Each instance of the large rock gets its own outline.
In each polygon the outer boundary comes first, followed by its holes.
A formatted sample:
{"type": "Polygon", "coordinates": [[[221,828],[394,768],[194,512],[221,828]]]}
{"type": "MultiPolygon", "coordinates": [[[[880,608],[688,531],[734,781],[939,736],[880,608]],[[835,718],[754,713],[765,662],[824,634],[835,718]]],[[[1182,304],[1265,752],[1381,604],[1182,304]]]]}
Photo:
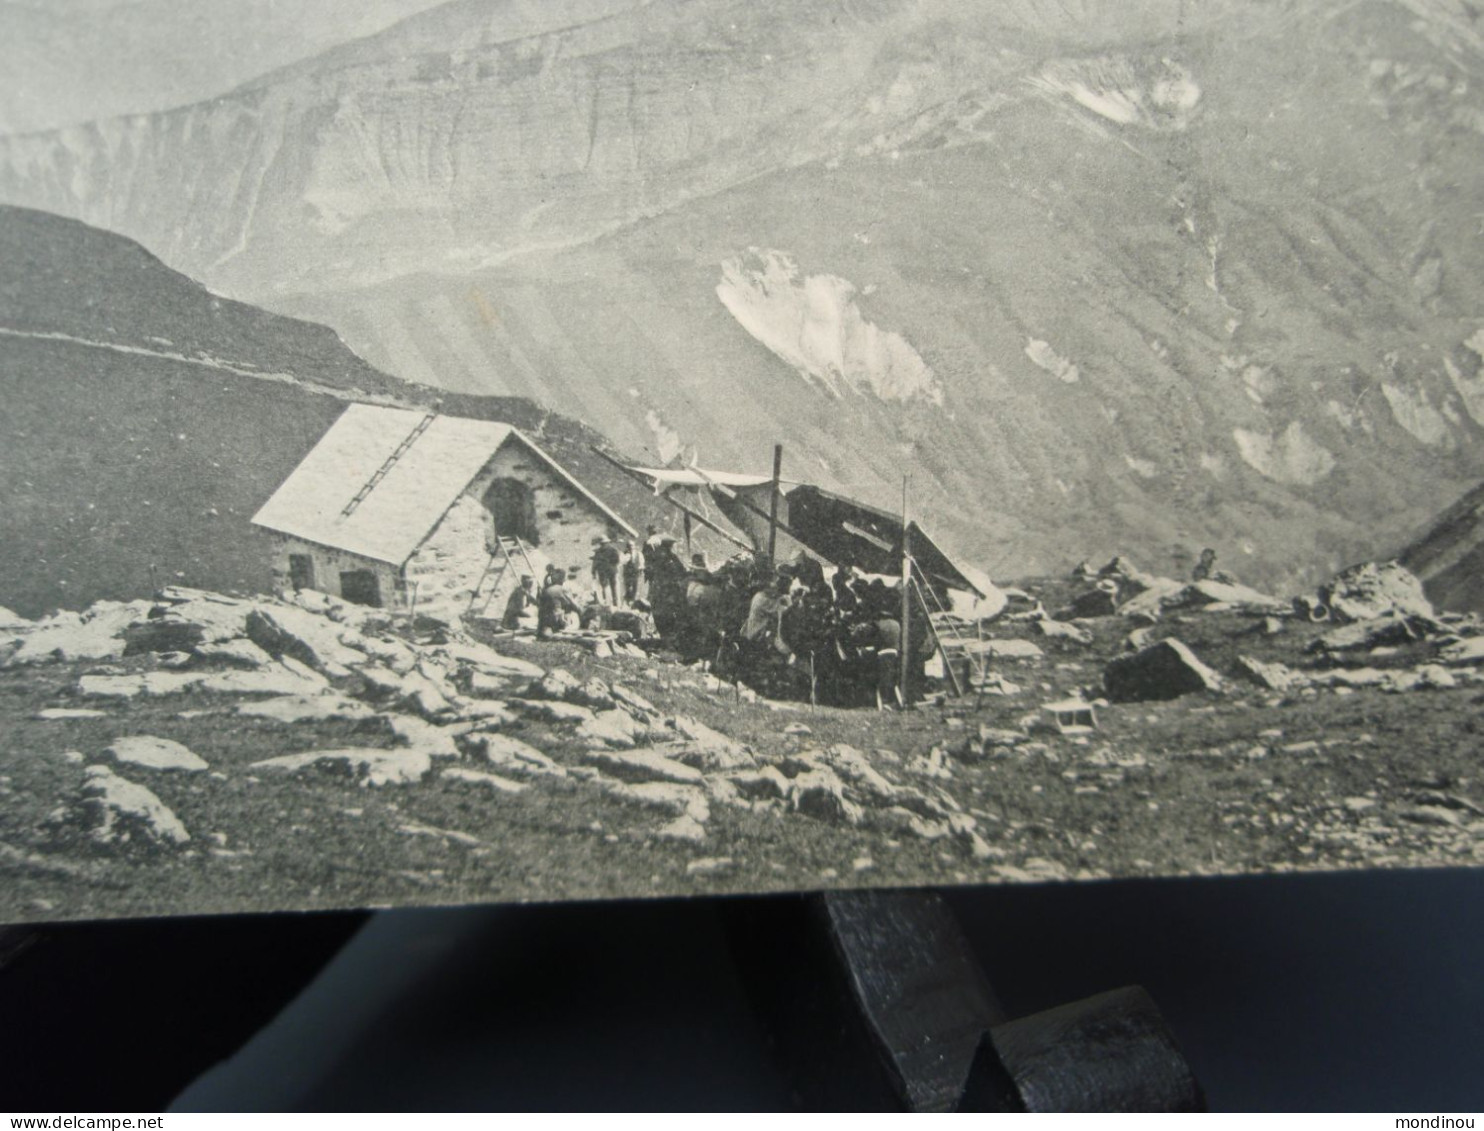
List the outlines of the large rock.
{"type": "Polygon", "coordinates": [[[824,749],[800,752],[799,757],[807,761],[825,764],[854,789],[876,801],[895,802],[899,789],[876,770],[865,753],[854,747],[844,744],[836,744],[824,749]]]}
{"type": "Polygon", "coordinates": [[[252,608],[245,620],[246,633],[251,640],[273,655],[292,657],[331,677],[345,676],[350,666],[366,663],[367,652],[349,647],[342,642],[344,627],[324,617],[293,606],[260,604],[252,608]]]}
{"type": "Polygon", "coordinates": [[[529,786],[525,783],[517,782],[499,775],[458,766],[444,768],[439,775],[443,779],[483,787],[496,793],[509,794],[518,794],[525,791],[529,786]]]}
{"type": "Polygon", "coordinates": [[[197,772],[209,769],[208,763],[179,742],[148,735],[139,735],[116,738],[105,752],[118,761],[152,769],[197,772]]]}
{"type": "Polygon", "coordinates": [[[544,674],[540,666],[522,659],[505,655],[485,645],[475,642],[451,642],[442,649],[453,659],[487,673],[511,678],[538,679],[544,674]]]}
{"type": "Polygon", "coordinates": [[[1089,644],[1092,640],[1091,634],[1079,626],[1070,623],[1047,618],[1036,621],[1037,630],[1044,636],[1054,639],[1064,639],[1080,644],[1089,644]]]}
{"type": "Polygon", "coordinates": [[[1382,562],[1367,562],[1342,571],[1320,590],[1320,598],[1329,609],[1331,617],[1340,621],[1370,620],[1390,615],[1410,616],[1433,620],[1436,616],[1434,608],[1424,592],[1422,582],[1412,573],[1395,561],[1382,562]]]}
{"type": "Polygon", "coordinates": [[[554,701],[513,698],[507,701],[509,706],[529,718],[553,724],[581,724],[591,721],[594,717],[594,712],[589,708],[562,701],[554,701]]]}
{"type": "Polygon", "coordinates": [[[490,764],[505,770],[538,776],[567,777],[566,770],[547,755],[519,739],[496,733],[476,733],[468,737],[467,742],[470,747],[481,754],[490,764]]]}
{"type": "Polygon", "coordinates": [[[1171,604],[1192,605],[1220,604],[1248,611],[1275,613],[1286,612],[1289,608],[1289,603],[1243,585],[1209,579],[1189,584],[1171,604]]]}
{"type": "Polygon", "coordinates": [[[5,606],[0,606],[0,632],[24,630],[29,631],[33,626],[33,622],[28,619],[17,614],[5,606]]]}
{"type": "Polygon", "coordinates": [[[1407,616],[1395,613],[1387,613],[1380,616],[1341,625],[1309,643],[1306,651],[1344,651],[1407,643],[1418,639],[1423,633],[1407,616]]]}
{"type": "Polygon", "coordinates": [[[206,662],[250,670],[258,670],[274,662],[272,656],[252,641],[244,637],[223,641],[198,645],[195,650],[197,655],[206,662]]]}
{"type": "Polygon", "coordinates": [[[1239,656],[1237,662],[1238,671],[1259,685],[1273,691],[1285,693],[1300,689],[1310,683],[1309,678],[1303,673],[1296,671],[1277,661],[1265,662],[1246,656],[1239,656]]]}
{"type": "Polygon", "coordinates": [[[1220,690],[1222,684],[1219,676],[1195,656],[1188,646],[1176,639],[1165,639],[1136,653],[1113,660],[1104,670],[1104,685],[1109,699],[1116,701],[1158,700],[1171,699],[1193,692],[1220,690]]]}
{"type": "Polygon", "coordinates": [[[1440,657],[1444,662],[1452,664],[1477,664],[1484,663],[1484,635],[1460,640],[1448,645],[1441,650],[1440,657]]]}
{"type": "Polygon", "coordinates": [[[329,694],[315,696],[295,695],[277,696],[264,700],[238,704],[236,710],[239,715],[265,718],[284,723],[295,723],[307,720],[358,720],[372,717],[374,712],[362,702],[340,695],[329,694]]]}
{"type": "Polygon", "coordinates": [[[53,817],[60,824],[74,823],[80,825],[97,844],[113,847],[178,847],[191,841],[190,834],[175,813],[149,789],[120,776],[106,766],[94,765],[87,768],[81,803],[75,814],[59,813],[53,817]]]}
{"type": "Polygon", "coordinates": [[[253,769],[272,770],[292,773],[327,764],[337,764],[357,778],[360,784],[373,787],[414,782],[426,777],[432,768],[432,757],[425,749],[409,748],[390,749],[366,747],[323,750],[281,756],[252,763],[253,769]]]}
{"type": "Polygon", "coordinates": [[[685,744],[674,756],[692,766],[707,771],[730,771],[754,766],[757,762],[748,748],[690,716],[679,715],[667,719],[667,725],[685,744]]]}
{"type": "Polygon", "coordinates": [[[616,709],[596,712],[593,718],[579,725],[575,737],[592,745],[619,748],[631,748],[636,746],[643,732],[626,712],[616,709]]]}
{"type": "Polygon", "coordinates": [[[595,711],[606,711],[615,708],[615,701],[607,684],[595,678],[583,683],[565,669],[557,668],[545,673],[540,679],[532,681],[525,691],[526,697],[534,700],[562,701],[585,707],[595,711]]]}
{"type": "Polygon", "coordinates": [[[621,779],[643,781],[659,781],[690,785],[702,783],[705,779],[700,771],[669,758],[653,749],[625,750],[593,749],[584,754],[585,760],[621,779]]]}
{"type": "Polygon", "coordinates": [[[19,646],[3,661],[6,667],[58,661],[108,660],[123,657],[126,649],[124,634],[129,626],[146,615],[150,607],[148,602],[139,601],[127,603],[100,601],[81,614],[62,612],[38,622],[23,638],[19,646]]]}
{"type": "Polygon", "coordinates": [[[863,822],[865,809],[846,796],[845,785],[833,771],[825,767],[820,767],[798,775],[790,783],[790,805],[795,811],[827,822],[857,826],[863,822]]]}

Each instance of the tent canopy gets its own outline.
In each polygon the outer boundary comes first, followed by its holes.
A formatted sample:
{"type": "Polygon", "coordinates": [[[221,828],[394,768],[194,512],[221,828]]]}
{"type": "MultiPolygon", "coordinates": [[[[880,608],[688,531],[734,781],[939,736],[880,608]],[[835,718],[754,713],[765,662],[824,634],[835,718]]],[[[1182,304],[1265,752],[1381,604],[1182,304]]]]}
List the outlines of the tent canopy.
{"type": "MultiPolygon", "coordinates": [[[[794,537],[815,553],[840,566],[850,565],[866,573],[900,574],[903,528],[900,516],[811,485],[799,485],[787,493],[787,520],[794,537]]],[[[914,522],[908,522],[911,554],[922,576],[945,587],[984,595],[978,585],[914,522]]]]}
{"type": "MultiPolygon", "coordinates": [[[[902,542],[901,516],[812,485],[781,480],[783,496],[778,518],[787,529],[783,533],[814,554],[838,566],[852,566],[864,573],[899,577],[902,542]]],[[[760,548],[766,544],[771,477],[705,469],[630,467],[630,471],[650,481],[661,496],[675,487],[708,491],[719,510],[760,548]]],[[[909,522],[912,555],[920,575],[941,587],[986,596],[980,572],[959,567],[915,522],[909,522]]]]}

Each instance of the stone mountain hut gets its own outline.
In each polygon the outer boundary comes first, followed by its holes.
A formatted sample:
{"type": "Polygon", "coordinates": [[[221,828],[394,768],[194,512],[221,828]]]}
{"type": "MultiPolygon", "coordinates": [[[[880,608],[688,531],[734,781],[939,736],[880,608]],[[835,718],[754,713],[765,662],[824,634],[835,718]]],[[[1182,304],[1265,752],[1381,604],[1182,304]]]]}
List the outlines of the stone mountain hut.
{"type": "Polygon", "coordinates": [[[597,538],[638,537],[633,529],[523,433],[507,424],[364,404],[351,404],[252,520],[272,537],[274,583],[279,590],[315,589],[361,604],[405,611],[415,609],[437,615],[501,615],[506,598],[524,572],[540,576],[548,563],[574,570],[587,567],[597,538]]]}

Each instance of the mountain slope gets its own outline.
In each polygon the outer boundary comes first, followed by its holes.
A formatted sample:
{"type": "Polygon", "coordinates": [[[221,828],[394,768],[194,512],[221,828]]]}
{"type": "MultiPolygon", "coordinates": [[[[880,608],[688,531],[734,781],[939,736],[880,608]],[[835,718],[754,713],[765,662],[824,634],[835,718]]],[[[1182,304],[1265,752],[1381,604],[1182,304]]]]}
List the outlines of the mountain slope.
{"type": "Polygon", "coordinates": [[[790,471],[891,506],[910,471],[913,502],[956,548],[1002,575],[1059,567],[1071,559],[1128,550],[1158,569],[1182,570],[1206,544],[1245,579],[1275,587],[1312,584],[1333,568],[1401,546],[1422,515],[1484,476],[1484,251],[1477,233],[1484,208],[1484,54],[1473,7],[1416,0],[1121,5],[887,0],[802,6],[719,0],[571,0],[549,8],[454,1],[375,36],[286,69],[209,106],[0,142],[0,194],[116,226],[218,288],[333,325],[356,350],[394,374],[458,390],[534,397],[660,457],[696,444],[706,460],[762,470],[774,440],[786,442],[790,471]]]}
{"type": "Polygon", "coordinates": [[[1400,560],[1423,580],[1429,598],[1441,609],[1484,613],[1484,484],[1466,494],[1438,517],[1428,530],[1405,550],[1400,560]]]}
{"type": "MultiPolygon", "coordinates": [[[[0,460],[0,603],[24,615],[147,594],[158,584],[177,582],[231,591],[260,591],[268,585],[267,542],[249,520],[352,398],[429,406],[440,394],[382,375],[349,352],[331,331],[218,298],[120,237],[46,214],[0,207],[0,402],[5,408],[0,460]]],[[[445,412],[512,422],[541,438],[542,445],[634,521],[645,521],[657,508],[644,491],[620,479],[587,449],[600,435],[523,398],[443,397],[445,412]]]]}

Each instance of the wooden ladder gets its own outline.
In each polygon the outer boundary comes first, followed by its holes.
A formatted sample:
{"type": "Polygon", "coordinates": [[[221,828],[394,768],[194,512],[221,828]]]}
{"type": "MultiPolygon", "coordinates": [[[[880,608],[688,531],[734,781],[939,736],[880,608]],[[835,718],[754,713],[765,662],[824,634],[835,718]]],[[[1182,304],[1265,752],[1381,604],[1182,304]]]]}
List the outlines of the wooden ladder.
{"type": "Polygon", "coordinates": [[[979,692],[980,700],[983,694],[983,685],[988,676],[986,654],[978,649],[970,647],[970,639],[958,631],[950,611],[945,608],[930,587],[920,584],[914,574],[911,581],[924,610],[929,612],[929,620],[942,648],[945,668],[956,691],[963,692],[958,687],[957,675],[952,671],[949,659],[950,651],[969,658],[971,681],[979,692]],[[942,647],[944,636],[948,638],[949,647],[942,647]]]}
{"type": "Polygon", "coordinates": [[[536,576],[536,569],[528,554],[522,539],[517,536],[504,537],[496,535],[496,548],[491,551],[489,559],[471,596],[468,608],[472,612],[486,581],[498,562],[499,566],[487,596],[477,615],[483,616],[498,590],[500,581],[506,572],[515,568],[515,555],[518,554],[530,576],[536,576]]]}
{"type": "Polygon", "coordinates": [[[341,512],[342,517],[349,517],[364,500],[385,477],[398,460],[404,455],[431,424],[438,414],[434,411],[426,414],[414,427],[393,452],[347,504],[341,512]]]}

